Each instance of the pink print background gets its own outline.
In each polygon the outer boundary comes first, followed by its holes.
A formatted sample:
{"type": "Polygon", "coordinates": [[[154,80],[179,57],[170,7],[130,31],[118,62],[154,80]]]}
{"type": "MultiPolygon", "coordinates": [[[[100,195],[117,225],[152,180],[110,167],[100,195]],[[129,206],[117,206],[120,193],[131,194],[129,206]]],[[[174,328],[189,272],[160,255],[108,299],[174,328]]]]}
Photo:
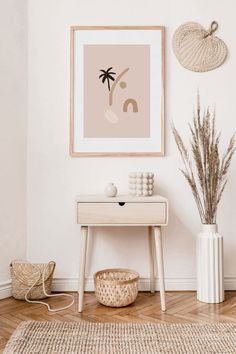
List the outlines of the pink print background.
{"type": "MultiPolygon", "coordinates": [[[[150,137],[150,45],[84,45],[84,137],[91,138],[145,138],[150,137]],[[106,70],[112,66],[112,72],[117,73],[114,76],[115,80],[119,74],[127,68],[130,68],[124,75],[116,86],[113,95],[113,103],[109,106],[109,92],[107,82],[103,83],[99,76],[102,72],[100,70],[106,70]],[[138,112],[133,112],[132,105],[128,105],[128,111],[123,113],[123,103],[130,98],[134,99],[138,105],[138,112]],[[126,83],[126,87],[121,89],[120,85],[121,80],[126,83]]],[[[114,81],[110,81],[111,87],[114,81]]]]}

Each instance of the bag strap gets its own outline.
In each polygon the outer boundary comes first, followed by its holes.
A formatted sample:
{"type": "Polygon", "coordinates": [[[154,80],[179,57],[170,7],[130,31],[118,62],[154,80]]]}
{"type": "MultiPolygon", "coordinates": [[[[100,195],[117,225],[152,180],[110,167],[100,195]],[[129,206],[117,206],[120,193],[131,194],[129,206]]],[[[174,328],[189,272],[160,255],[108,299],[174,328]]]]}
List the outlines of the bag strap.
{"type": "Polygon", "coordinates": [[[25,295],[25,300],[29,303],[41,304],[46,306],[50,312],[55,312],[64,310],[70,307],[74,304],[74,299],[73,295],[64,293],[56,294],[49,294],[46,292],[45,285],[45,275],[47,267],[48,267],[53,263],[53,270],[55,267],[55,262],[50,262],[49,262],[47,266],[44,269],[42,273],[39,270],[39,276],[34,283],[28,290],[25,295]],[[36,300],[30,300],[28,297],[29,294],[39,280],[41,280],[40,279],[42,275],[42,280],[43,292],[46,297],[60,297],[64,296],[69,297],[71,298],[71,302],[67,306],[56,309],[52,309],[50,305],[45,302],[36,300]]]}

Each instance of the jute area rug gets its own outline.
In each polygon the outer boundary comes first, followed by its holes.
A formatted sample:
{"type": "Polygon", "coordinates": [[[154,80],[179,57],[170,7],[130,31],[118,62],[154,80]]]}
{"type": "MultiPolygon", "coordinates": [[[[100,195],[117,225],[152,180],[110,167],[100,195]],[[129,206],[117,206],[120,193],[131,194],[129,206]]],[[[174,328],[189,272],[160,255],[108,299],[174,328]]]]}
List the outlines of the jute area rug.
{"type": "Polygon", "coordinates": [[[236,324],[151,324],[125,324],[77,322],[46,322],[28,321],[22,323],[13,334],[4,350],[4,354],[13,353],[22,354],[33,354],[37,353],[44,354],[64,354],[81,353],[85,354],[89,353],[104,354],[136,354],[171,353],[175,354],[180,353],[202,353],[206,354],[211,353],[236,353],[236,324]]]}

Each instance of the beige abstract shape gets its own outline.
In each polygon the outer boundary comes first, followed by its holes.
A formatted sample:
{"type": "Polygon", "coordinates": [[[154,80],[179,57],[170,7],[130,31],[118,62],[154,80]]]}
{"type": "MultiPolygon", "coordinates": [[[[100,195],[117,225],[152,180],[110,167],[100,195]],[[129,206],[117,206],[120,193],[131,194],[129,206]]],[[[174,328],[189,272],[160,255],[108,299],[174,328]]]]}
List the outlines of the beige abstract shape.
{"type": "Polygon", "coordinates": [[[126,88],[127,85],[125,81],[121,81],[120,84],[120,86],[122,89],[126,88]]]}
{"type": "Polygon", "coordinates": [[[113,83],[113,84],[110,91],[109,96],[109,105],[111,106],[113,102],[113,94],[116,87],[116,86],[120,80],[122,76],[126,75],[125,74],[129,69],[130,68],[126,68],[125,70],[120,73],[113,83]]]}
{"type": "Polygon", "coordinates": [[[131,98],[130,98],[126,100],[123,105],[123,112],[127,112],[129,104],[131,104],[133,108],[133,112],[137,113],[138,111],[138,106],[137,101],[131,98]]]}
{"type": "Polygon", "coordinates": [[[110,109],[109,109],[105,111],[105,118],[112,124],[117,124],[119,120],[119,119],[116,113],[110,109]]]}

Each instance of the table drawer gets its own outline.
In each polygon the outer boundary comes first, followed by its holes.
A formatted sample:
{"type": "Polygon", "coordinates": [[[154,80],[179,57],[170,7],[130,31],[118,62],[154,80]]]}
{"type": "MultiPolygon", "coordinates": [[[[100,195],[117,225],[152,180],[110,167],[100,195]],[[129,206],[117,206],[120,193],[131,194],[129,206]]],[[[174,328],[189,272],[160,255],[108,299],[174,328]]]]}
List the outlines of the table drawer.
{"type": "Polygon", "coordinates": [[[119,202],[101,203],[84,203],[77,202],[77,213],[78,223],[87,225],[92,224],[152,224],[163,225],[167,224],[167,207],[166,203],[162,202],[158,203],[159,202],[151,203],[153,202],[141,203],[125,203],[119,202]]]}

